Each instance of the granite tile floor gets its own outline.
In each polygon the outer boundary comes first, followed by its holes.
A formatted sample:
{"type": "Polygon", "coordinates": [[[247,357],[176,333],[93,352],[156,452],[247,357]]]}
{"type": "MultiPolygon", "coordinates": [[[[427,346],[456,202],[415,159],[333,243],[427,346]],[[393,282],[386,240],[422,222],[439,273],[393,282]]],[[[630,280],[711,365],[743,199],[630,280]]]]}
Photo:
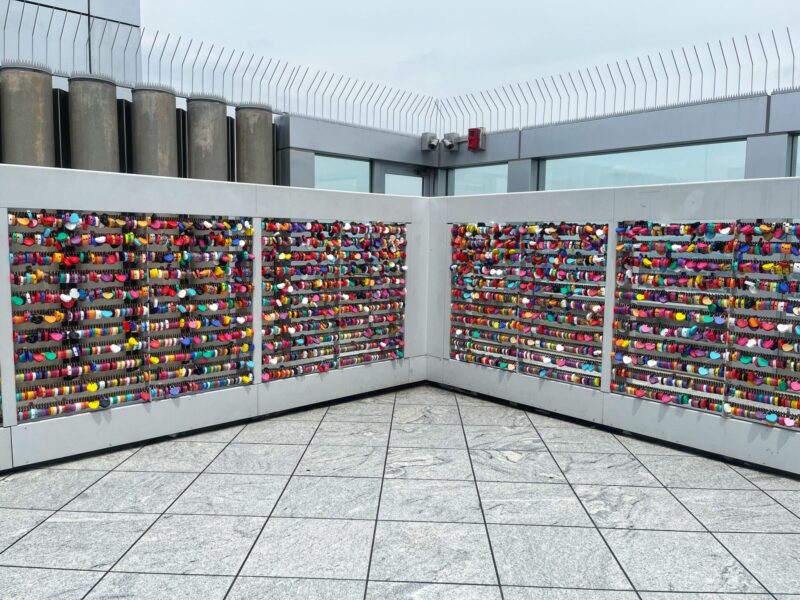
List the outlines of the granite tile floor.
{"type": "Polygon", "coordinates": [[[0,476],[0,599],[95,599],[104,598],[322,600],[577,600],[800,599],[800,481],[560,418],[424,385],[89,456],[0,476]]]}

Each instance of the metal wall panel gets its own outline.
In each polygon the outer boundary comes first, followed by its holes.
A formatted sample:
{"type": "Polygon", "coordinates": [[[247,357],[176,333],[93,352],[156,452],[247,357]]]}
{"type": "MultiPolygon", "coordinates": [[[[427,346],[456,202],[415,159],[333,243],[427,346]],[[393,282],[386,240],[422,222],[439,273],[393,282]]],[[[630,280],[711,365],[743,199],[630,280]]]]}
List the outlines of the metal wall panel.
{"type": "Polygon", "coordinates": [[[437,152],[421,152],[420,147],[420,140],[418,136],[409,135],[298,116],[282,116],[277,119],[277,150],[290,149],[308,150],[318,153],[389,161],[394,162],[427,166],[435,166],[437,152]]]}
{"type": "Polygon", "coordinates": [[[791,175],[792,145],[793,137],[788,134],[776,134],[750,137],[747,139],[745,169],[745,179],[784,177],[791,175]]]}
{"type": "Polygon", "coordinates": [[[790,91],[792,92],[774,93],[770,98],[770,108],[769,115],[768,132],[772,133],[789,132],[800,132],[800,91],[790,91]]]}
{"type": "Polygon", "coordinates": [[[521,132],[520,158],[531,157],[553,157],[616,151],[652,147],[741,138],[766,133],[769,99],[767,95],[746,98],[709,102],[555,125],[544,126],[526,129],[521,132]]]}

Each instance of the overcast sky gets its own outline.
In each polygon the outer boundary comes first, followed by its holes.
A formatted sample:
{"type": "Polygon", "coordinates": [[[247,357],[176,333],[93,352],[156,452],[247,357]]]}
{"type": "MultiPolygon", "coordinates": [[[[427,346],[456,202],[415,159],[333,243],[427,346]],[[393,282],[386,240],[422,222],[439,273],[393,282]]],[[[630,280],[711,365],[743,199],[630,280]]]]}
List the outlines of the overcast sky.
{"type": "Polygon", "coordinates": [[[433,95],[451,95],[619,59],[699,43],[755,33],[769,34],[770,28],[785,37],[785,27],[792,28],[800,71],[800,0],[455,0],[295,0],[291,1],[223,0],[141,0],[143,25],[265,55],[433,95]]]}

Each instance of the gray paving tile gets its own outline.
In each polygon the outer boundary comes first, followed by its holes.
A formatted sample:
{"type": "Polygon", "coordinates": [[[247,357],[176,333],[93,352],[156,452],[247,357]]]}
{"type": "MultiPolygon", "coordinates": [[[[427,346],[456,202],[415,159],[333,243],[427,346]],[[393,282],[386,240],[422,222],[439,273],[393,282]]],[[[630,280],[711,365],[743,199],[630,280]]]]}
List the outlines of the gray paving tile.
{"type": "Polygon", "coordinates": [[[477,492],[474,483],[469,481],[413,480],[385,480],[381,497],[379,518],[385,520],[430,521],[484,523],[477,492]]]}
{"type": "Polygon", "coordinates": [[[293,472],[305,449],[305,446],[297,445],[257,444],[244,444],[230,443],[208,467],[207,472],[216,473],[259,474],[289,475],[293,472]]]}
{"type": "Polygon", "coordinates": [[[570,453],[554,453],[555,459],[569,481],[574,484],[623,485],[660,487],[660,483],[644,468],[634,456],[626,454],[570,453]]]}
{"type": "Polygon", "coordinates": [[[402,424],[395,423],[392,427],[389,443],[390,447],[429,448],[448,448],[461,449],[467,448],[462,425],[434,425],[410,423],[402,424]]]}
{"type": "Polygon", "coordinates": [[[140,448],[136,447],[113,451],[109,451],[80,458],[72,459],[52,464],[48,468],[59,470],[59,469],[74,470],[112,470],[135,453],[140,448]]]}
{"type": "Polygon", "coordinates": [[[665,488],[588,485],[575,485],[574,489],[598,527],[609,528],[705,531],[702,526],[665,488]]]}
{"type": "Polygon", "coordinates": [[[484,526],[476,524],[420,523],[378,521],[370,573],[370,579],[407,582],[497,584],[495,571],[493,567],[491,553],[484,526]]]}
{"type": "Polygon", "coordinates": [[[45,567],[59,567],[82,570],[108,570],[114,563],[156,519],[155,515],[137,514],[125,514],[58,512],[26,536],[0,555],[0,564],[16,566],[45,567]]]}
{"type": "Polygon", "coordinates": [[[323,418],[328,410],[328,406],[321,406],[321,407],[298,410],[290,412],[274,417],[270,417],[271,419],[293,421],[313,421],[320,422],[323,418]]]}
{"type": "Polygon", "coordinates": [[[768,494],[786,508],[800,518],[800,491],[769,491],[768,494]]]}
{"type": "Polygon", "coordinates": [[[322,579],[239,577],[236,581],[227,600],[363,600],[366,581],[350,581],[322,579]]]}
{"type": "Polygon", "coordinates": [[[108,474],[95,484],[79,495],[66,506],[66,510],[80,511],[161,513],[189,486],[196,476],[194,473],[130,472],[115,471],[108,474]]]}
{"type": "Polygon", "coordinates": [[[346,579],[366,579],[374,526],[373,521],[352,520],[280,518],[270,520],[259,538],[242,570],[242,575],[256,575],[276,577],[300,577],[346,579]]]}
{"type": "Polygon", "coordinates": [[[489,405],[487,406],[460,406],[461,419],[464,425],[493,425],[516,426],[529,426],[530,422],[525,412],[518,409],[500,405],[489,405]]]}
{"type": "Polygon", "coordinates": [[[486,399],[473,396],[468,394],[456,393],[455,395],[457,402],[459,406],[498,406],[499,404],[486,399]]]}
{"type": "Polygon", "coordinates": [[[386,423],[337,422],[324,420],[311,441],[312,444],[367,446],[387,446],[391,424],[387,421],[386,423]]]}
{"type": "Polygon", "coordinates": [[[266,519],[255,517],[214,516],[200,516],[168,514],[161,517],[145,535],[141,537],[113,569],[118,572],[223,575],[235,575],[266,519]]]}
{"type": "Polygon", "coordinates": [[[731,465],[731,468],[743,476],[756,486],[766,491],[774,491],[789,490],[800,491],[800,477],[783,476],[765,471],[743,467],[736,465],[731,465]]]}
{"type": "Polygon", "coordinates": [[[211,473],[202,473],[169,509],[170,513],[250,516],[268,517],[288,480],[288,476],[279,475],[217,474],[211,473]]]}
{"type": "Polygon", "coordinates": [[[392,419],[393,405],[386,403],[365,403],[348,402],[331,406],[325,416],[324,421],[360,422],[365,423],[390,423],[392,419]]]}
{"type": "Polygon", "coordinates": [[[315,421],[301,421],[274,419],[266,419],[247,424],[234,439],[236,443],[290,444],[305,444],[309,443],[319,424],[315,421]]]}
{"type": "MultiPolygon", "coordinates": [[[[545,588],[530,588],[503,586],[504,600],[637,600],[637,592],[629,591],[615,591],[545,588]]],[[[695,600],[686,597],[682,600],[695,600]]]]}
{"type": "Polygon", "coordinates": [[[488,529],[501,584],[516,586],[591,588],[614,590],[632,589],[596,529],[489,524],[488,529]]]}
{"type": "Polygon", "coordinates": [[[45,510],[11,509],[6,509],[0,508],[0,553],[13,543],[51,515],[53,511],[45,510]]]}
{"type": "Polygon", "coordinates": [[[126,573],[108,573],[86,598],[90,600],[106,600],[110,598],[119,599],[125,598],[136,599],[154,599],[168,598],[172,600],[196,600],[200,598],[204,600],[222,600],[234,577],[186,575],[144,574],[126,573]]]}
{"type": "Polygon", "coordinates": [[[222,427],[211,429],[198,433],[189,433],[181,435],[178,439],[182,441],[222,442],[227,443],[231,441],[244,429],[245,425],[241,423],[232,426],[222,427]]]}
{"type": "Polygon", "coordinates": [[[546,414],[534,411],[526,411],[527,416],[536,428],[561,428],[584,429],[592,424],[591,423],[578,421],[572,421],[562,417],[554,413],[546,414]]]}
{"type": "Polygon", "coordinates": [[[382,477],[384,468],[386,449],[381,447],[337,446],[313,445],[308,448],[297,469],[296,474],[301,475],[356,477],[382,477]]]}
{"type": "Polygon", "coordinates": [[[532,452],[516,450],[469,450],[475,472],[476,479],[486,481],[547,482],[564,482],[564,477],[548,452],[532,452]]]}
{"type": "Polygon", "coordinates": [[[611,433],[586,427],[581,429],[573,428],[542,428],[539,434],[551,452],[581,452],[604,453],[618,453],[627,454],[628,450],[611,433]]]}
{"type": "Polygon", "coordinates": [[[763,532],[800,533],[800,519],[781,506],[761,490],[724,490],[676,489],[672,492],[711,532],[763,532]]]}
{"type": "Polygon", "coordinates": [[[676,487],[714,489],[754,489],[754,486],[725,463],[701,457],[691,456],[686,457],[643,455],[639,457],[641,461],[665,487],[676,487]]]}
{"type": "Polygon", "coordinates": [[[11,474],[0,482],[0,507],[57,510],[99,479],[106,473],[99,471],[82,471],[39,469],[11,474]]]}
{"type": "Polygon", "coordinates": [[[710,533],[621,530],[600,530],[636,588],[651,591],[662,591],[748,593],[765,591],[758,583],[710,533]]]}
{"type": "Polygon", "coordinates": [[[282,495],[273,515],[277,517],[304,517],[354,519],[376,519],[380,496],[381,480],[376,478],[316,477],[293,477],[282,495]]]}
{"type": "Polygon", "coordinates": [[[800,570],[800,534],[744,534],[725,533],[716,535],[723,545],[773,594],[800,594],[800,582],[796,575],[800,570]]]}
{"type": "Polygon", "coordinates": [[[546,451],[544,443],[532,426],[473,425],[464,427],[468,445],[472,449],[513,450],[546,451]]]}
{"type": "Polygon", "coordinates": [[[205,469],[224,447],[226,443],[217,443],[185,441],[167,441],[146,446],[119,466],[116,470],[123,471],[151,471],[174,472],[192,472],[197,473],[205,469]]]}
{"type": "Polygon", "coordinates": [[[411,423],[435,425],[456,425],[461,423],[459,416],[459,410],[457,406],[437,405],[408,404],[395,406],[393,422],[402,424],[407,423],[411,423]]]}
{"type": "Polygon", "coordinates": [[[429,449],[407,448],[389,448],[386,463],[386,479],[401,478],[436,479],[457,480],[472,480],[473,476],[467,451],[460,449],[429,449]]]}
{"type": "Polygon", "coordinates": [[[615,437],[631,452],[636,455],[654,455],[677,456],[694,456],[690,453],[683,450],[654,442],[647,441],[640,439],[617,434],[615,437]]]}
{"type": "Polygon", "coordinates": [[[479,481],[478,487],[485,517],[487,523],[574,526],[593,526],[581,504],[567,484],[487,482],[479,481]]]}
{"type": "MultiPolygon", "coordinates": [[[[773,597],[768,594],[748,594],[744,595],[740,594],[710,593],[698,593],[692,594],[664,592],[640,592],[641,600],[736,600],[765,600],[773,597]]],[[[777,596],[778,600],[782,600],[782,596],[777,596]]]]}
{"type": "Polygon", "coordinates": [[[372,395],[362,397],[356,400],[350,401],[355,403],[372,404],[394,404],[396,394],[395,390],[383,393],[376,393],[372,395]]]}
{"type": "Polygon", "coordinates": [[[397,583],[370,581],[368,585],[366,600],[501,600],[500,587],[479,585],[440,584],[422,583],[397,583]]]}
{"type": "Polygon", "coordinates": [[[456,406],[456,396],[454,392],[439,388],[428,386],[420,386],[412,388],[398,391],[395,400],[397,406],[413,404],[440,405],[456,406]]]}
{"type": "Polygon", "coordinates": [[[14,600],[80,600],[102,576],[103,572],[49,569],[6,567],[0,567],[0,587],[3,599],[14,600]]]}

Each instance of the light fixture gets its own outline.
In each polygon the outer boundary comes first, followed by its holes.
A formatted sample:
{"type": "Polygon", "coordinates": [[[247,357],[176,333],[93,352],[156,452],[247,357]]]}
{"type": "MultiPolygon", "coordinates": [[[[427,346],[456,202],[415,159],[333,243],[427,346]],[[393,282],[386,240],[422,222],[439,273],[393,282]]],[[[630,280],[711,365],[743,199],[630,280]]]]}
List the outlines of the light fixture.
{"type": "Polygon", "coordinates": [[[455,133],[448,133],[443,136],[442,141],[443,146],[444,145],[445,149],[451,152],[457,152],[459,149],[459,134],[455,133]]]}
{"type": "Polygon", "coordinates": [[[435,150],[439,144],[439,140],[435,133],[427,132],[422,134],[421,139],[421,150],[424,152],[435,150]]]}

